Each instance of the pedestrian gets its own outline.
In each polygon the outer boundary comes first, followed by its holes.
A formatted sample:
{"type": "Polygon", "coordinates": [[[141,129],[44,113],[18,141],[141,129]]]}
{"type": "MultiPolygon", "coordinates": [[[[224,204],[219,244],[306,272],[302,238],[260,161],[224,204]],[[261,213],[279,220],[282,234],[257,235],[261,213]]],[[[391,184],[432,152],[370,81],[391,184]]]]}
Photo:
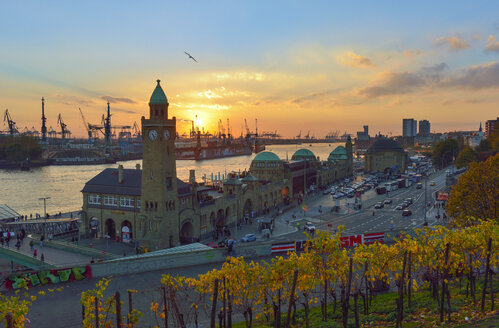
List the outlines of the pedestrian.
{"type": "Polygon", "coordinates": [[[20,240],[18,239],[15,245],[15,247],[17,248],[18,252],[21,246],[20,240]]]}
{"type": "Polygon", "coordinates": [[[44,253],[42,253],[41,256],[41,260],[43,263],[45,258],[44,257],[44,253]]]}
{"type": "Polygon", "coordinates": [[[236,251],[235,247],[236,241],[231,237],[233,236],[229,236],[229,238],[227,242],[228,251],[228,255],[231,256],[236,257],[236,251]]]}
{"type": "Polygon", "coordinates": [[[35,259],[37,256],[37,251],[38,250],[34,249],[33,256],[35,259]]]}
{"type": "Polygon", "coordinates": [[[45,236],[43,233],[40,238],[40,242],[39,245],[40,243],[40,248],[43,248],[43,242],[45,238],[45,236]]]}
{"type": "Polygon", "coordinates": [[[34,247],[34,242],[32,238],[29,243],[31,253],[32,251],[33,253],[34,247]]]}

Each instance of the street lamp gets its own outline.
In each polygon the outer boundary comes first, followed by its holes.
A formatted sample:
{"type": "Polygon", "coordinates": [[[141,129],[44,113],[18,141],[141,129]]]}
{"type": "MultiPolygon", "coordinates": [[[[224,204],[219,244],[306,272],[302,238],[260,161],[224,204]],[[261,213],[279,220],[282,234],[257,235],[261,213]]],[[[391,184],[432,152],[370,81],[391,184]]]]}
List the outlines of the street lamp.
{"type": "Polygon", "coordinates": [[[426,210],[427,208],[427,177],[428,177],[426,173],[425,175],[425,183],[424,194],[425,198],[424,203],[424,226],[426,226],[428,225],[427,220],[426,210]]]}
{"type": "Polygon", "coordinates": [[[43,200],[44,208],[44,219],[45,217],[43,232],[45,235],[47,215],[46,210],[46,200],[50,199],[52,197],[41,197],[43,198],[39,198],[39,200],[43,200]]]}

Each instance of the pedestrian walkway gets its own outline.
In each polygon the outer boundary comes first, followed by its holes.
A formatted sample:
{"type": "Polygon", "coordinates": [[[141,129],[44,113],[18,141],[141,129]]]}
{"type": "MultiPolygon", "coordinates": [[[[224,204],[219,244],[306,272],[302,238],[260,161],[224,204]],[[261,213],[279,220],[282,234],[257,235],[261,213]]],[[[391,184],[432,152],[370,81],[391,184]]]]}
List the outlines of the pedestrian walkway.
{"type": "MultiPolygon", "coordinates": [[[[86,264],[90,262],[91,258],[87,256],[80,254],[62,250],[50,247],[44,243],[43,248],[38,244],[34,242],[33,248],[30,247],[30,241],[33,239],[26,237],[20,247],[19,250],[15,247],[16,239],[11,239],[10,244],[9,250],[30,257],[34,257],[34,250],[36,249],[37,254],[36,257],[40,261],[43,255],[44,260],[47,264],[59,267],[70,267],[76,265],[86,264]]],[[[5,244],[3,248],[8,248],[5,244]]]]}

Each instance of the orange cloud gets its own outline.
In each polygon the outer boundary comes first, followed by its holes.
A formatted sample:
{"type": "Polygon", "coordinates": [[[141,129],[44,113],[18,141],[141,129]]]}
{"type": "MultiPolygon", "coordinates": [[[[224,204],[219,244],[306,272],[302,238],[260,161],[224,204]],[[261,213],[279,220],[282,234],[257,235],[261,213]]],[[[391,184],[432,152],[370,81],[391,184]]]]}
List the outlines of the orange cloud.
{"type": "Polygon", "coordinates": [[[347,52],[347,54],[339,56],[337,56],[338,61],[342,64],[348,66],[358,68],[369,68],[376,67],[376,66],[369,58],[364,56],[358,55],[352,52],[347,52]]]}
{"type": "Polygon", "coordinates": [[[470,48],[470,45],[464,40],[458,37],[454,36],[452,37],[445,37],[447,38],[442,37],[438,38],[434,41],[434,45],[439,46],[448,46],[448,51],[451,52],[457,52],[461,50],[465,50],[470,48]]]}
{"type": "Polygon", "coordinates": [[[491,34],[487,40],[487,44],[485,50],[486,53],[491,52],[499,52],[499,42],[495,36],[492,35],[491,34]]]}
{"type": "Polygon", "coordinates": [[[408,49],[406,49],[403,53],[405,57],[411,58],[411,59],[422,54],[422,51],[417,49],[412,50],[408,49]]]}

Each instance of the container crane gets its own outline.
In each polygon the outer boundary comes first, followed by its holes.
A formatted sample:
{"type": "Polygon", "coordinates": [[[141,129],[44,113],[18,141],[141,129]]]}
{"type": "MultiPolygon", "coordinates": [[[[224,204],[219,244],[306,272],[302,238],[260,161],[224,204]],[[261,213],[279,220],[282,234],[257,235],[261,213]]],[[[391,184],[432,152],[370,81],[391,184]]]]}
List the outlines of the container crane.
{"type": "Polygon", "coordinates": [[[301,137],[302,132],[301,129],[299,133],[296,137],[298,139],[302,138],[301,137]]]}
{"type": "Polygon", "coordinates": [[[310,137],[310,129],[307,134],[307,135],[304,136],[305,139],[309,139],[310,137]]]}
{"type": "Polygon", "coordinates": [[[14,136],[14,134],[19,133],[16,127],[16,122],[13,121],[8,111],[8,109],[6,109],[4,115],[4,122],[7,122],[9,130],[9,134],[12,136],[14,136]]]}

